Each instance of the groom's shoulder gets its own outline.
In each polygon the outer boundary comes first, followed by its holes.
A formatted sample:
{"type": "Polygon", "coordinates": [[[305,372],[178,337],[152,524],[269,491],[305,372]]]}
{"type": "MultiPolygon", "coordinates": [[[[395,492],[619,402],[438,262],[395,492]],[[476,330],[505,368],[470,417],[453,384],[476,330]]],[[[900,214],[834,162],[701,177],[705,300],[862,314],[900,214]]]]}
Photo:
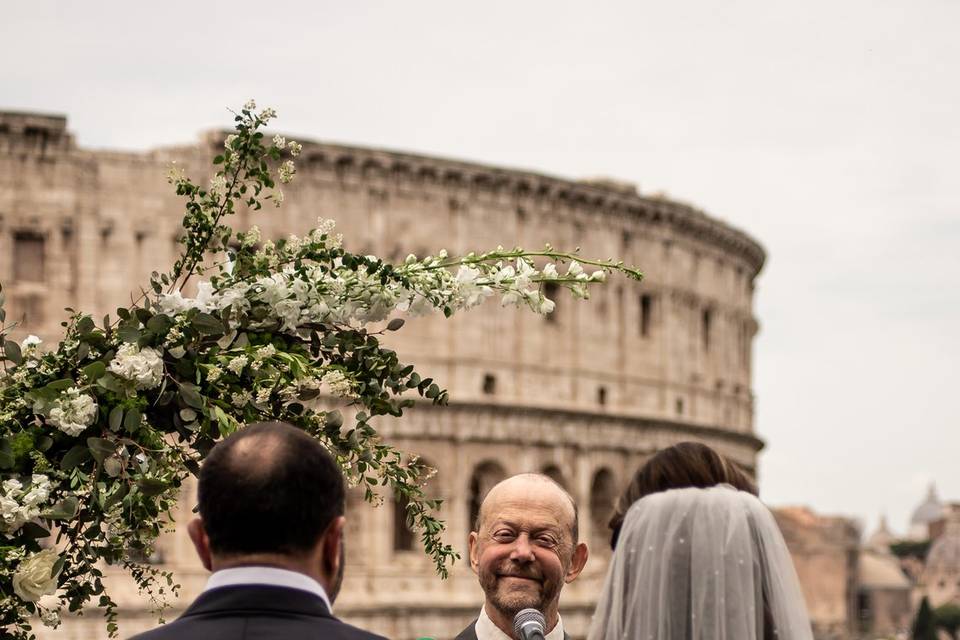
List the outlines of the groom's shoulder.
{"type": "Polygon", "coordinates": [[[261,619],[266,628],[257,632],[251,628],[250,619],[244,616],[229,617],[225,616],[217,619],[180,618],[155,629],[133,636],[130,640],[217,640],[221,638],[235,640],[241,640],[249,635],[259,638],[286,638],[295,637],[309,640],[388,640],[384,637],[358,628],[334,618],[313,619],[293,618],[265,620],[261,619]]]}

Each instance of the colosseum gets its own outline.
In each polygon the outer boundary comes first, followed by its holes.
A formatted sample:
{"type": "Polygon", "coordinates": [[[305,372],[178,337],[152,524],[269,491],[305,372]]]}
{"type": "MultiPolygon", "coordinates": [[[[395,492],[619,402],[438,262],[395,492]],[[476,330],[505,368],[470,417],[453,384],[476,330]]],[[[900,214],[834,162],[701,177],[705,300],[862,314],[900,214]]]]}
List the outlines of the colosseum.
{"type": "MultiPolygon", "coordinates": [[[[403,449],[418,453],[438,470],[430,490],[443,499],[448,541],[464,553],[470,522],[485,491],[500,478],[522,471],[544,471],[568,488],[581,505],[581,531],[593,552],[584,575],[564,590],[561,611],[569,633],[583,638],[610,548],[605,523],[615,495],[635,468],[659,448],[690,438],[706,442],[753,472],[762,441],[754,434],[750,347],[758,326],[752,312],[754,282],[764,263],[764,250],[748,235],[688,205],[662,197],[644,195],[631,185],[603,179],[579,181],[414,154],[305,141],[296,181],[290,185],[283,208],[239,216],[237,227],[257,224],[268,238],[309,230],[319,216],[336,219],[349,249],[395,259],[445,248],[452,252],[507,246],[580,248],[586,256],[620,258],[646,272],[643,284],[614,277],[585,303],[558,294],[556,313],[545,317],[488,306],[448,321],[441,317],[412,320],[392,339],[400,355],[447,386],[452,402],[442,410],[419,406],[400,419],[378,424],[388,440],[403,449]]],[[[205,133],[197,143],[134,153],[77,148],[62,116],[0,112],[0,279],[7,293],[9,318],[25,318],[21,329],[55,341],[67,306],[101,316],[128,302],[154,269],[166,269],[176,257],[181,205],[164,178],[172,160],[196,179],[203,180],[225,134],[205,133]]],[[[446,582],[439,579],[390,499],[375,509],[350,496],[347,580],[335,610],[342,618],[393,638],[452,637],[478,613],[483,596],[467,564],[459,561],[446,582]]],[[[164,616],[175,617],[207,580],[184,533],[163,536],[151,561],[174,571],[183,595],[164,616]]],[[[154,625],[157,617],[121,574],[110,578],[121,609],[122,637],[154,625]]],[[[48,635],[65,640],[105,637],[103,621],[92,611],[48,635]]],[[[194,498],[187,486],[177,522],[188,519],[194,498]]]]}

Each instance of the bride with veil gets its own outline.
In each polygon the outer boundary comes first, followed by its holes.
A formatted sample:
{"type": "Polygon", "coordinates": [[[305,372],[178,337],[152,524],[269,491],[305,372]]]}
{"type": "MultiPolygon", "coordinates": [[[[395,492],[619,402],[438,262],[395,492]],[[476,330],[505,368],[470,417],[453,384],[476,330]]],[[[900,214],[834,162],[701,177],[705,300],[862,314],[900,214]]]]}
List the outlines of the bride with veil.
{"type": "Polygon", "coordinates": [[[754,496],[725,484],[709,488],[682,488],[651,494],[635,502],[627,512],[588,637],[593,640],[812,640],[812,632],[792,560],[771,512],[754,496]]]}

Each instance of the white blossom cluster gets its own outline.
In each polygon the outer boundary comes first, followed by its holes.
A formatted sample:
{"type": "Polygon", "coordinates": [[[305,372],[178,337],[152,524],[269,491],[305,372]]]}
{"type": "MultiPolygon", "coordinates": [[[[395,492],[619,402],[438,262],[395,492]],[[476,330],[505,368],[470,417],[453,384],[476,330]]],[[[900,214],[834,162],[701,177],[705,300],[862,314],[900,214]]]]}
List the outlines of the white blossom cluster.
{"type": "Polygon", "coordinates": [[[123,379],[133,382],[136,389],[141,390],[151,389],[159,386],[162,381],[164,373],[164,367],[161,353],[155,349],[148,347],[140,348],[134,343],[125,343],[119,349],[109,366],[110,371],[123,379]]]}
{"type": "Polygon", "coordinates": [[[91,396],[82,392],[75,386],[67,389],[49,405],[34,404],[34,413],[45,415],[48,423],[56,427],[70,436],[77,436],[95,421],[98,409],[95,399],[91,396]]]}
{"type": "Polygon", "coordinates": [[[49,478],[42,474],[33,474],[30,482],[26,487],[18,480],[14,478],[5,480],[0,487],[0,530],[8,534],[14,533],[27,522],[32,520],[40,515],[41,507],[49,500],[51,485],[49,478]]]}
{"type": "Polygon", "coordinates": [[[335,397],[349,397],[353,392],[353,386],[349,378],[341,370],[332,369],[323,375],[320,380],[321,384],[325,386],[329,389],[331,395],[335,397]]]}
{"type": "MultiPolygon", "coordinates": [[[[298,335],[305,324],[334,323],[353,326],[382,321],[397,311],[418,315],[437,309],[448,309],[453,312],[472,308],[499,292],[503,306],[526,306],[541,314],[551,313],[555,305],[541,290],[542,281],[559,281],[578,297],[587,297],[587,283],[604,280],[605,274],[601,269],[589,275],[573,260],[563,275],[552,262],[538,270],[528,258],[522,256],[510,261],[486,261],[469,256],[460,261],[450,260],[442,250],[437,256],[421,260],[411,255],[395,270],[409,282],[406,287],[395,278],[383,283],[378,272],[371,273],[362,265],[355,270],[344,267],[339,260],[321,264],[308,264],[301,270],[277,265],[277,272],[251,281],[235,281],[215,290],[209,282],[199,283],[196,298],[185,297],[179,292],[158,296],[157,305],[162,312],[175,315],[193,308],[209,313],[218,313],[229,307],[236,313],[241,313],[258,304],[266,305],[270,311],[262,326],[278,321],[282,331],[298,335]]],[[[334,221],[322,220],[320,226],[303,239],[292,235],[286,242],[286,255],[294,254],[306,244],[323,243],[327,248],[339,246],[340,238],[333,235],[334,221]]],[[[276,256],[275,247],[269,241],[257,256],[276,256]]]]}

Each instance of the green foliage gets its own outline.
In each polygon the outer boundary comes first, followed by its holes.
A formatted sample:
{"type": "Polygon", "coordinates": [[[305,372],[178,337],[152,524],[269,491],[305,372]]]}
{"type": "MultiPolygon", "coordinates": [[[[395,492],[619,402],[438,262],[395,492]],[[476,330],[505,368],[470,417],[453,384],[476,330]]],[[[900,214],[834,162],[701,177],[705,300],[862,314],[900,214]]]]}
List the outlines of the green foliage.
{"type": "Polygon", "coordinates": [[[924,561],[931,544],[930,540],[922,541],[901,541],[890,544],[890,551],[899,558],[914,557],[924,561]]]}
{"type": "Polygon", "coordinates": [[[936,626],[943,629],[955,640],[958,638],[958,631],[960,631],[960,605],[953,603],[946,603],[933,610],[933,616],[936,626]]]}

